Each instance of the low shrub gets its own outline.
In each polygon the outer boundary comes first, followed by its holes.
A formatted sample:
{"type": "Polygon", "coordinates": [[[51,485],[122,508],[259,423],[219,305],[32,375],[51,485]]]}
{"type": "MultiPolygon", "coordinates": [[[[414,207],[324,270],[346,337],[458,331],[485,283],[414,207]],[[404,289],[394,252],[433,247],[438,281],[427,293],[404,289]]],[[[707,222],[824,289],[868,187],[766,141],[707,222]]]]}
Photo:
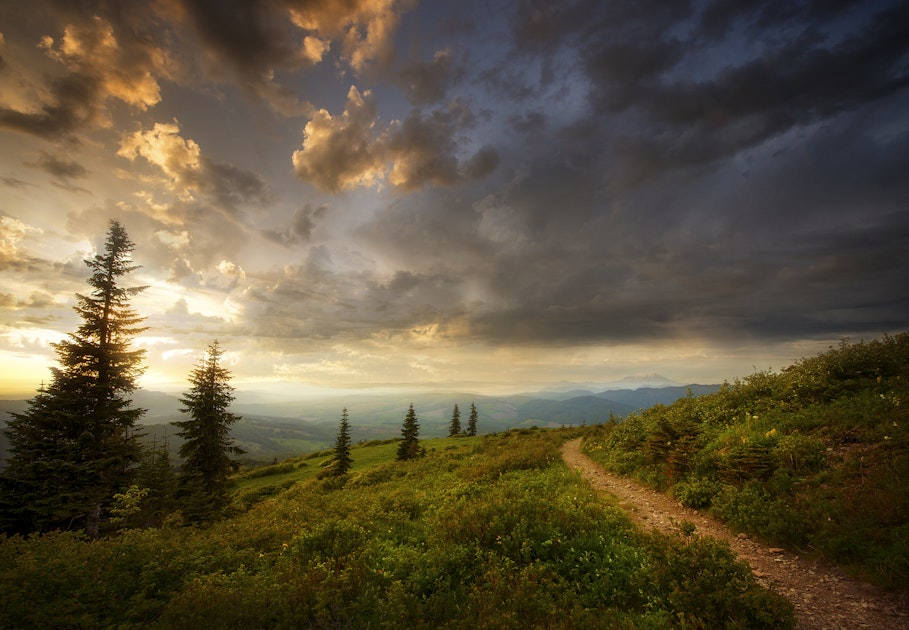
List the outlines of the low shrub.
{"type": "Polygon", "coordinates": [[[233,476],[237,479],[248,479],[259,478],[269,476],[286,474],[292,472],[298,468],[306,465],[305,462],[297,463],[291,461],[264,466],[241,472],[233,476]]]}
{"type": "Polygon", "coordinates": [[[698,478],[694,478],[693,480],[682,482],[675,485],[672,489],[673,494],[683,506],[698,509],[710,507],[714,499],[722,489],[722,484],[713,480],[698,478]]]}

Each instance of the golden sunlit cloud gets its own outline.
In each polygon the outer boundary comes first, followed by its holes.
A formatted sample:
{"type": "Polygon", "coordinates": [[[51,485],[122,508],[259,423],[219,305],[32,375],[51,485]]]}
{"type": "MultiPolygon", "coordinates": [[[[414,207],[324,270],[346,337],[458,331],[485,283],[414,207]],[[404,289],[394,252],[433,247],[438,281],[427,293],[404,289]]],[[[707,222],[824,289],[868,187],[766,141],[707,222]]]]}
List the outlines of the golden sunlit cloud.
{"type": "Polygon", "coordinates": [[[50,57],[59,61],[72,70],[89,73],[99,77],[103,93],[143,110],[160,102],[160,88],[153,74],[165,72],[166,55],[159,49],[142,63],[132,63],[132,58],[119,46],[110,23],[96,16],[90,23],[67,25],[63,37],[56,44],[50,36],[44,37],[41,44],[50,57]]]}
{"type": "Polygon", "coordinates": [[[320,61],[328,48],[327,40],[340,39],[342,43],[342,55],[347,62],[357,73],[374,61],[384,61],[390,56],[393,44],[393,37],[402,13],[416,4],[411,0],[355,0],[351,2],[330,2],[312,3],[308,6],[291,8],[290,13],[292,22],[301,29],[318,33],[322,38],[313,42],[314,37],[307,37],[304,41],[305,58],[314,62],[320,61]]]}
{"type": "Polygon", "coordinates": [[[0,216],[0,270],[6,268],[9,264],[18,259],[18,244],[29,234],[41,234],[41,229],[29,225],[16,218],[5,216],[0,216]]]}
{"type": "Polygon", "coordinates": [[[302,149],[293,153],[292,160],[296,176],[329,193],[358,187],[380,186],[385,181],[404,191],[413,191],[427,184],[448,186],[488,176],[498,165],[498,154],[494,149],[484,146],[466,160],[459,160],[457,136],[460,130],[472,127],[474,119],[469,107],[462,101],[455,99],[425,116],[416,110],[403,121],[393,120],[383,127],[379,125],[376,101],[372,91],[360,92],[354,85],[348,91],[345,107],[341,115],[335,117],[325,109],[319,110],[305,126],[302,149]]]}
{"type": "MultiPolygon", "coordinates": [[[[56,39],[50,34],[41,35],[38,45],[48,58],[56,62],[67,71],[63,77],[50,79],[44,84],[24,77],[14,89],[10,99],[4,99],[7,108],[0,118],[7,128],[44,137],[51,137],[76,131],[81,127],[109,127],[113,124],[107,102],[111,99],[123,102],[138,111],[144,111],[160,102],[161,98],[158,77],[170,77],[170,62],[167,53],[147,40],[133,39],[127,48],[116,37],[112,23],[96,15],[83,21],[69,23],[64,27],[62,36],[56,39]]],[[[17,63],[12,71],[17,74],[23,70],[17,63]]]]}
{"type": "Polygon", "coordinates": [[[343,114],[334,118],[326,109],[320,109],[304,128],[303,148],[294,152],[292,159],[295,171],[301,178],[312,182],[318,187],[328,191],[336,191],[363,185],[371,185],[379,181],[384,171],[384,161],[374,145],[376,140],[372,131],[376,121],[377,111],[374,97],[369,89],[361,94],[355,86],[351,86],[348,92],[346,105],[343,114]]]}
{"type": "Polygon", "coordinates": [[[187,140],[179,135],[180,129],[178,121],[171,123],[156,123],[151,130],[137,131],[122,138],[117,154],[132,161],[139,157],[143,157],[150,163],[158,167],[170,180],[172,185],[171,189],[185,199],[192,199],[192,193],[198,185],[199,174],[201,169],[201,151],[199,145],[191,139],[187,140]]]}

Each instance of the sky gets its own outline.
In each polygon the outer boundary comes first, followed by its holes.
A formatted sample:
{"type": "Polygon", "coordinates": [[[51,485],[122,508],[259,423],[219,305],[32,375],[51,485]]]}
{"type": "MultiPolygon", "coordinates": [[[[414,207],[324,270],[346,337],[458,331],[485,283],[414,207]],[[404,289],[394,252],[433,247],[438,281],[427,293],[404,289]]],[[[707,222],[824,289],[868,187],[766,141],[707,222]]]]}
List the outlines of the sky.
{"type": "Polygon", "coordinates": [[[904,2],[796,1],[420,0],[32,0],[0,3],[0,395],[34,394],[56,360],[53,344],[78,327],[74,294],[87,291],[85,259],[100,251],[111,219],[120,221],[135,244],[134,261],[142,267],[123,282],[149,287],[132,301],[148,328],[135,342],[147,352],[142,387],[185,392],[188,374],[210,342],[219,340],[236,387],[297,395],[325,391],[450,388],[483,392],[528,390],[551,382],[602,383],[632,375],[659,374],[680,383],[716,383],[787,365],[845,340],[871,339],[909,329],[909,6],[904,2]]]}

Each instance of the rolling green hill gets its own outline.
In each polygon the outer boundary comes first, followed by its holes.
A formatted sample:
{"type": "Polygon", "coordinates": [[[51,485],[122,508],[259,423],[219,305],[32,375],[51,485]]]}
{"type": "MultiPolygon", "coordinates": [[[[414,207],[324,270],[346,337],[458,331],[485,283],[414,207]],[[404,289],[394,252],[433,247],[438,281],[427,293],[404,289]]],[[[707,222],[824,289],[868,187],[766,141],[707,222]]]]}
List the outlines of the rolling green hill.
{"type": "Polygon", "coordinates": [[[98,541],[87,541],[75,532],[0,540],[0,627],[285,628],[317,627],[398,628],[515,628],[716,627],[793,628],[792,606],[777,595],[762,589],[746,566],[736,562],[726,547],[706,539],[645,533],[636,530],[626,515],[597,496],[559,459],[559,445],[576,434],[566,430],[522,429],[492,436],[426,441],[427,456],[406,462],[394,462],[394,442],[353,448],[355,468],[346,478],[319,480],[311,475],[326,454],[250,472],[239,479],[233,515],[207,527],[183,527],[175,516],[158,529],[124,529],[98,541]]]}
{"type": "MultiPolygon", "coordinates": [[[[394,439],[363,443],[352,449],[353,468],[347,476],[319,478],[332,453],[323,449],[238,473],[229,514],[209,526],[184,526],[179,514],[171,514],[159,528],[134,529],[109,523],[105,538],[89,541],[76,531],[0,539],[0,627],[362,627],[524,628],[705,627],[792,628],[792,605],[760,587],[748,568],[734,560],[727,547],[683,528],[674,536],[638,531],[622,510],[594,493],[558,457],[564,440],[583,435],[586,452],[606,466],[674,495],[682,504],[707,510],[753,537],[826,558],[885,588],[907,592],[909,565],[909,333],[870,342],[843,345],[774,373],[761,372],[722,386],[719,391],[629,413],[623,421],[561,429],[523,428],[481,436],[424,439],[425,457],[396,462],[394,439]]],[[[275,444],[300,446],[315,435],[278,430],[267,420],[275,444]]],[[[534,399],[515,399],[514,412],[534,399]]]]}

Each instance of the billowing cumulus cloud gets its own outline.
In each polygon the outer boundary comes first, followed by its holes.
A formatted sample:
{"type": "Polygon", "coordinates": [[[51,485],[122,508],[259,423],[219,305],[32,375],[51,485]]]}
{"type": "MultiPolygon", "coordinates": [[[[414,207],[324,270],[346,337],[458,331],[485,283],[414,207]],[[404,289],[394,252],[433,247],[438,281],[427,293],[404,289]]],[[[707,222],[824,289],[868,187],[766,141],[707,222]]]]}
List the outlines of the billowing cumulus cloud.
{"type": "Polygon", "coordinates": [[[323,43],[325,39],[340,40],[344,60],[356,71],[360,71],[373,62],[388,63],[393,53],[393,38],[402,13],[416,4],[411,0],[344,0],[339,2],[323,1],[308,3],[293,3],[290,9],[293,21],[299,28],[317,34],[313,36],[323,43]]]}
{"type": "Polygon", "coordinates": [[[360,186],[374,186],[387,182],[402,190],[414,190],[426,185],[451,185],[467,180],[485,177],[497,166],[498,158],[494,147],[484,147],[465,160],[459,160],[458,133],[473,126],[474,118],[469,106],[456,99],[426,115],[414,108],[403,121],[392,121],[383,127],[378,123],[376,99],[370,91],[361,92],[351,85],[343,113],[335,117],[323,108],[305,125],[303,148],[293,153],[293,164],[297,176],[328,192],[335,192],[360,186]]]}
{"type": "Polygon", "coordinates": [[[165,52],[147,40],[136,39],[134,34],[125,42],[118,39],[112,23],[96,15],[83,20],[66,24],[60,37],[45,33],[38,46],[63,69],[63,73],[51,79],[46,87],[35,86],[31,91],[42,94],[40,101],[27,108],[19,108],[0,102],[0,127],[49,138],[70,134],[82,127],[107,127],[111,125],[109,101],[119,101],[141,111],[160,102],[160,88],[157,77],[168,75],[169,60],[165,52]]]}
{"type": "Polygon", "coordinates": [[[368,90],[361,94],[355,86],[351,86],[348,92],[346,105],[342,115],[334,116],[325,109],[320,109],[304,128],[303,148],[294,152],[293,157],[294,170],[301,179],[310,181],[320,188],[332,192],[361,185],[370,185],[377,182],[384,171],[384,162],[379,150],[375,147],[378,135],[373,129],[376,123],[377,111],[374,97],[368,90]]]}
{"type": "Polygon", "coordinates": [[[201,194],[209,199],[221,210],[233,211],[245,205],[261,205],[269,202],[270,194],[267,185],[258,175],[227,163],[213,161],[202,155],[199,145],[191,139],[181,137],[179,125],[176,121],[172,123],[155,123],[152,129],[137,131],[123,137],[117,154],[132,161],[139,157],[159,168],[168,181],[170,188],[182,201],[191,201],[201,194]]]}
{"type": "MultiPolygon", "coordinates": [[[[40,79],[8,54],[5,40],[0,46],[0,66],[9,76],[0,82],[6,94],[0,96],[0,129],[10,129],[55,140],[88,129],[112,126],[110,104],[119,101],[142,112],[160,102],[162,80],[191,85],[201,75],[226,83],[235,83],[282,114],[295,116],[312,112],[314,107],[276,76],[279,72],[305,70],[324,62],[334,45],[338,50],[338,61],[359,73],[375,63],[386,64],[394,58],[394,36],[402,14],[414,6],[409,0],[347,0],[343,2],[300,3],[290,0],[262,3],[240,1],[170,0],[121,6],[99,1],[70,4],[46,3],[36,0],[45,18],[34,22],[44,29],[29,45],[38,46],[59,69],[40,79]]],[[[13,20],[26,11],[10,9],[13,20]]]]}

